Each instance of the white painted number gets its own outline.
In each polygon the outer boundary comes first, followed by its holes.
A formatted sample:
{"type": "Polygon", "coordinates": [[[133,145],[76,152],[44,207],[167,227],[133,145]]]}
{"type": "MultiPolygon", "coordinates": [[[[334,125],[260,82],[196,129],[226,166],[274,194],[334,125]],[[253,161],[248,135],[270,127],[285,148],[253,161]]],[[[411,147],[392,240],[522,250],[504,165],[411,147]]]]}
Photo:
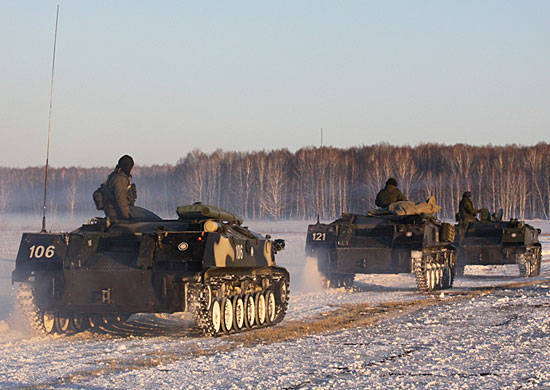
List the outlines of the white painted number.
{"type": "Polygon", "coordinates": [[[237,246],[236,244],[236,256],[237,260],[242,260],[244,256],[244,254],[243,245],[238,244],[237,246]]]}
{"type": "Polygon", "coordinates": [[[316,241],[325,241],[326,239],[326,233],[314,232],[313,235],[313,240],[316,241]]]}
{"type": "Polygon", "coordinates": [[[30,253],[29,258],[40,258],[44,257],[49,259],[55,256],[55,246],[51,245],[47,247],[42,246],[44,245],[40,245],[36,246],[34,245],[30,247],[30,253]]]}

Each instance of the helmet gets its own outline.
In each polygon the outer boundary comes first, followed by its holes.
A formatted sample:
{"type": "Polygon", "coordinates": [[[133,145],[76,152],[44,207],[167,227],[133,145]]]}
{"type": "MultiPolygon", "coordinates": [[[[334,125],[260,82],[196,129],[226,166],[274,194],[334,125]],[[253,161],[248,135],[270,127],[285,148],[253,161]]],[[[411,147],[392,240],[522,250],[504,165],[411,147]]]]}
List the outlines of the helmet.
{"type": "Polygon", "coordinates": [[[128,175],[130,175],[130,173],[134,165],[134,161],[132,157],[128,155],[123,155],[118,161],[117,168],[119,168],[128,175]]]}
{"type": "Polygon", "coordinates": [[[386,181],[386,185],[390,185],[397,186],[398,184],[395,178],[390,178],[386,181]]]}

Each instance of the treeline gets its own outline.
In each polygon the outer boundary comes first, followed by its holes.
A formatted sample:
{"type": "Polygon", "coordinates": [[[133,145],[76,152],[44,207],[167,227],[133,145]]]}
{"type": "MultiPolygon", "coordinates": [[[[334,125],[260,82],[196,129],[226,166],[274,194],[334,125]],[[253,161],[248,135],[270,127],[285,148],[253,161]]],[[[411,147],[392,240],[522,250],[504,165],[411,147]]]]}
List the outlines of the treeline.
{"type": "MultiPolygon", "coordinates": [[[[453,218],[463,191],[472,190],[475,207],[493,210],[503,208],[506,217],[529,218],[550,218],[550,144],[542,143],[534,146],[483,146],[426,144],[414,147],[400,147],[383,144],[342,149],[330,147],[317,148],[313,147],[303,148],[293,153],[287,150],[248,152],[228,152],[219,150],[209,154],[196,150],[179,160],[177,164],[134,168],[133,177],[138,189],[138,204],[166,217],[175,216],[175,208],[179,205],[200,201],[219,206],[248,218],[300,218],[313,219],[318,214],[324,219],[333,218],[343,212],[364,212],[373,207],[376,194],[387,178],[393,176],[398,180],[400,188],[410,200],[421,201],[433,195],[443,208],[441,217],[453,218]]],[[[112,168],[71,168],[51,168],[49,175],[49,212],[56,213],[90,212],[94,210],[91,194],[105,178],[112,168]]],[[[44,168],[0,168],[0,212],[41,212],[44,168]]]]}

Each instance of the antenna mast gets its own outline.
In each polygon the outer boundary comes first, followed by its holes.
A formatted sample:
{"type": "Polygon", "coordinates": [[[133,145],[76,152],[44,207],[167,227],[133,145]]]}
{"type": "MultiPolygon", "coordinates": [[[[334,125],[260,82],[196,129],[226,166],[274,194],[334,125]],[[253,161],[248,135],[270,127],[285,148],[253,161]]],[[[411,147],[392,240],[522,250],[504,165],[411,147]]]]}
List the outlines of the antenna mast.
{"type": "Polygon", "coordinates": [[[323,128],[321,128],[320,131],[320,146],[322,149],[323,145],[323,128]]]}
{"type": "Polygon", "coordinates": [[[49,111],[48,130],[47,149],[45,167],[44,189],[43,200],[43,211],[42,226],[41,233],[46,233],[46,222],[47,200],[47,190],[48,174],[49,160],[50,140],[51,136],[52,114],[53,100],[54,80],[55,62],[56,52],[57,32],[58,28],[59,4],[57,4],[56,13],[56,18],[54,38],[52,65],[51,77],[50,92],[49,111]]]}

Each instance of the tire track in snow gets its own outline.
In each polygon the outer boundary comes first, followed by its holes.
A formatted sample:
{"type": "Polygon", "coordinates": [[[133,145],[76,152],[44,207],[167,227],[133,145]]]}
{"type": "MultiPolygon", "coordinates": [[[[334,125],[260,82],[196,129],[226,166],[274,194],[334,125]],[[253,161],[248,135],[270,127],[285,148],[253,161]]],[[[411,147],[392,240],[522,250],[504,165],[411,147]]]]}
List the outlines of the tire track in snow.
{"type": "MultiPolygon", "coordinates": [[[[76,371],[50,381],[28,385],[19,384],[17,388],[28,389],[41,389],[70,384],[75,384],[98,376],[143,369],[169,364],[178,361],[188,360],[204,356],[209,356],[233,351],[245,347],[252,347],[259,344],[265,345],[288,342],[305,337],[336,332],[352,328],[372,326],[382,321],[402,316],[437,305],[441,305],[480,296],[488,295],[500,290],[519,288],[549,283],[550,278],[539,278],[532,280],[504,284],[494,287],[472,288],[462,291],[448,291],[443,294],[438,293],[426,293],[421,298],[405,302],[389,302],[373,305],[368,303],[346,304],[334,311],[322,313],[304,320],[286,321],[274,327],[264,328],[237,334],[219,337],[219,340],[225,343],[205,348],[186,345],[180,349],[176,348],[170,351],[157,351],[148,353],[144,355],[127,359],[104,359],[98,360],[94,363],[98,368],[76,371]]],[[[420,346],[407,347],[402,353],[383,358],[396,360],[414,353],[420,346]]]]}

